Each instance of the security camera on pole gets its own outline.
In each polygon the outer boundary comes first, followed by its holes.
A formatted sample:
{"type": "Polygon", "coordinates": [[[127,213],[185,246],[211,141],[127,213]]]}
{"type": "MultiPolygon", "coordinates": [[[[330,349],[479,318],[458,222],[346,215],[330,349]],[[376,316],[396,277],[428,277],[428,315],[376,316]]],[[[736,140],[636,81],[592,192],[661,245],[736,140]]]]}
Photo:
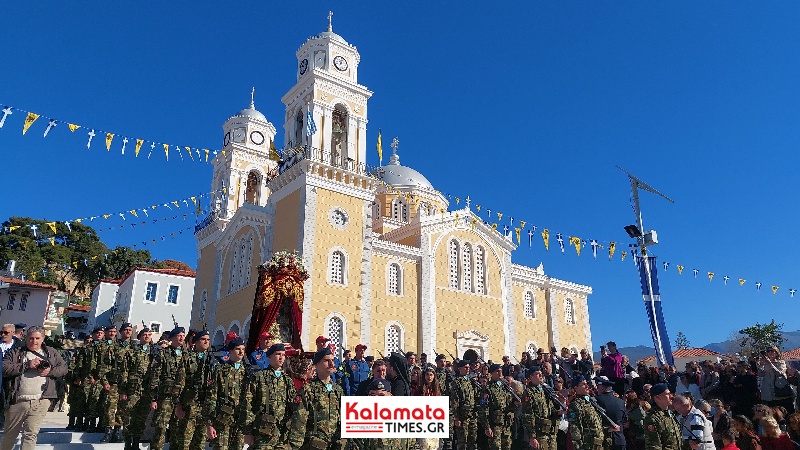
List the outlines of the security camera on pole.
{"type": "Polygon", "coordinates": [[[639,199],[638,190],[642,189],[660,196],[674,204],[672,199],[659,192],[630,173],[617,166],[617,168],[626,174],[630,180],[631,184],[633,207],[636,218],[636,224],[623,227],[629,236],[636,239],[641,252],[641,256],[633,256],[638,265],[643,295],[649,320],[657,360],[659,365],[667,364],[674,365],[674,361],[662,311],[657,277],[656,262],[655,256],[648,256],[647,247],[658,244],[657,234],[655,230],[644,231],[639,199]]]}

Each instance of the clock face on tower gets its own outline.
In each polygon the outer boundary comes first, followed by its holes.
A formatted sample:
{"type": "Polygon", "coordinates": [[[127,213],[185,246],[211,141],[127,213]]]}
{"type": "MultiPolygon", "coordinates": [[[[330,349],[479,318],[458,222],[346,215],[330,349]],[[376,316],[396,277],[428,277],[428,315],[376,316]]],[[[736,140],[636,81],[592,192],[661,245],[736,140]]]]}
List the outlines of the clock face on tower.
{"type": "Polygon", "coordinates": [[[245,142],[245,129],[243,128],[235,128],[233,132],[233,136],[234,142],[241,143],[245,142]]]}
{"type": "Polygon", "coordinates": [[[348,65],[347,61],[344,57],[340,56],[336,56],[333,60],[334,65],[337,70],[342,71],[346,71],[348,67],[348,65]]]}
{"type": "Polygon", "coordinates": [[[308,59],[303,59],[300,63],[299,68],[299,72],[301,76],[305,74],[308,68],[309,62],[308,64],[308,59]]]}
{"type": "Polygon", "coordinates": [[[257,131],[252,131],[250,134],[250,139],[253,144],[257,145],[261,145],[265,142],[265,138],[264,134],[259,131],[255,130],[257,131]]]}

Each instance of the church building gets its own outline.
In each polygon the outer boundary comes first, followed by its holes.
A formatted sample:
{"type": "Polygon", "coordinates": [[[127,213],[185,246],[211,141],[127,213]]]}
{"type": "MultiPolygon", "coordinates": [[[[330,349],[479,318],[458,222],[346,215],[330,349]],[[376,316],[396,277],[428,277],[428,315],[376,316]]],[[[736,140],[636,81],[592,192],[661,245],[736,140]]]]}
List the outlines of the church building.
{"type": "Polygon", "coordinates": [[[213,345],[220,346],[229,331],[248,336],[259,266],[280,250],[297,251],[311,277],[304,284],[301,341],[305,350],[313,350],[316,336],[327,335],[339,350],[366,343],[370,355],[398,350],[461,355],[470,348],[486,359],[499,360],[503,354],[515,355],[541,347],[592,348],[587,298],[591,287],[548,277],[541,266],[533,268],[512,263],[514,239],[484,223],[468,200],[452,205],[422,173],[401,164],[396,141],[388,165],[376,168],[367,166],[367,143],[377,141],[367,136],[368,101],[373,93],[358,81],[360,57],[356,48],[332,30],[329,22],[328,30],[306,40],[297,51],[296,82],[284,96],[283,149],[304,148],[301,152],[284,151],[280,163],[269,148],[276,138],[277,128],[251,104],[231,117],[223,125],[223,149],[213,160],[212,190],[221,192],[209,214],[196,228],[198,262],[191,325],[195,330],[205,326],[211,332],[213,345]]]}

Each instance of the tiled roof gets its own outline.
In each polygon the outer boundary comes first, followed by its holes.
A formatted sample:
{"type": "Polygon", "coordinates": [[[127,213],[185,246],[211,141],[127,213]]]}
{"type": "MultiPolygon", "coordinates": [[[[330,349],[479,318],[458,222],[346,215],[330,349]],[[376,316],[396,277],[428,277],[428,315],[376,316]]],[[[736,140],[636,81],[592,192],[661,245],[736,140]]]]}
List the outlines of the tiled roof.
{"type": "Polygon", "coordinates": [[[782,357],[784,360],[795,359],[800,359],[800,348],[796,348],[782,353],[782,357]]]}
{"type": "MultiPolygon", "coordinates": [[[[720,356],[725,356],[720,353],[712,351],[707,349],[701,348],[690,348],[688,349],[678,349],[672,352],[674,358],[700,357],[703,356],[713,357],[720,356]]],[[[657,358],[655,356],[651,356],[640,360],[637,362],[647,362],[655,360],[657,358]]]]}
{"type": "Polygon", "coordinates": [[[17,287],[27,287],[48,289],[49,290],[56,291],[60,290],[56,286],[48,284],[32,281],[0,276],[0,281],[10,284],[17,287]]]}
{"type": "Polygon", "coordinates": [[[196,272],[192,270],[169,269],[147,268],[137,267],[132,270],[121,279],[118,284],[122,284],[131,276],[137,271],[149,272],[154,273],[158,273],[168,275],[187,277],[193,278],[196,276],[196,272]]]}

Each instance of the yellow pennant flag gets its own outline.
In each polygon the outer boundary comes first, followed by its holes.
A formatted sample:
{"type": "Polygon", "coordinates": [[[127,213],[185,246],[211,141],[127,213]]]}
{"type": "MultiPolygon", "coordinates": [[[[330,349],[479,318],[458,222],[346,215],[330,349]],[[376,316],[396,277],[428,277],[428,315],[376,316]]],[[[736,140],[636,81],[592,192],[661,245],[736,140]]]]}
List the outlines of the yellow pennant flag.
{"type": "Polygon", "coordinates": [[[497,223],[493,223],[492,226],[492,231],[495,232],[496,232],[497,227],[497,223]]]}
{"type": "Polygon", "coordinates": [[[107,218],[110,217],[111,214],[107,214],[103,215],[104,220],[105,219],[109,219],[107,218]]]}
{"type": "Polygon", "coordinates": [[[471,223],[472,231],[474,231],[476,223],[478,222],[477,218],[473,217],[471,223]]]}
{"type": "Polygon", "coordinates": [[[74,262],[72,263],[73,267],[77,269],[78,265],[78,262],[74,262]]]}
{"type": "Polygon", "coordinates": [[[205,161],[207,164],[209,155],[209,151],[208,149],[204,149],[205,155],[205,161]]]}
{"type": "Polygon", "coordinates": [[[50,236],[49,240],[52,246],[56,245],[55,244],[54,241],[55,243],[55,238],[51,237],[50,236]]]}
{"type": "Polygon", "coordinates": [[[106,134],[106,138],[105,142],[106,142],[107,151],[110,151],[110,147],[112,142],[115,135],[112,133],[107,132],[106,134]]]}
{"type": "Polygon", "coordinates": [[[616,242],[612,241],[609,244],[609,260],[611,260],[612,259],[616,249],[616,242]]]}
{"type": "Polygon", "coordinates": [[[78,125],[69,123],[68,126],[68,127],[72,133],[81,127],[78,125]]]}
{"type": "Polygon", "coordinates": [[[521,244],[521,228],[515,228],[516,236],[518,243],[518,245],[521,244]]]}
{"type": "Polygon", "coordinates": [[[166,159],[168,162],[169,150],[169,144],[163,144],[164,149],[165,151],[166,159]]]}
{"type": "Polygon", "coordinates": [[[548,229],[544,229],[541,234],[541,235],[543,239],[546,250],[549,251],[549,234],[550,234],[548,229]]]}
{"type": "Polygon", "coordinates": [[[270,140],[269,153],[269,159],[273,161],[280,161],[281,159],[280,155],[277,151],[276,147],[274,145],[274,141],[270,140]]]}
{"type": "Polygon", "coordinates": [[[460,198],[458,197],[457,197],[455,199],[456,201],[457,206],[460,202],[460,198]]]}
{"type": "Polygon", "coordinates": [[[580,238],[570,236],[569,238],[569,242],[570,244],[575,246],[577,255],[580,256],[581,250],[581,242],[580,238]]]}
{"type": "Polygon", "coordinates": [[[679,274],[680,275],[682,275],[683,269],[684,271],[684,266],[680,265],[675,266],[677,267],[679,274]]]}
{"type": "Polygon", "coordinates": [[[135,152],[135,157],[138,157],[139,152],[144,141],[143,139],[136,139],[135,152]]]}
{"type": "Polygon", "coordinates": [[[158,205],[153,205],[152,204],[151,209],[155,210],[156,209],[158,205]]]}
{"type": "Polygon", "coordinates": [[[178,201],[173,201],[172,204],[178,208],[179,208],[179,204],[178,201]]]}
{"type": "Polygon", "coordinates": [[[712,281],[715,274],[714,272],[708,272],[708,275],[709,281],[712,281]]]}
{"type": "Polygon", "coordinates": [[[80,223],[85,219],[75,219],[74,222],[79,223],[80,223]]]}
{"type": "Polygon", "coordinates": [[[739,279],[739,282],[740,286],[744,286],[742,285],[747,281],[744,279],[739,279]]]}
{"type": "Polygon", "coordinates": [[[455,216],[455,221],[456,225],[458,225],[458,221],[460,216],[459,213],[456,213],[455,216]]]}
{"type": "Polygon", "coordinates": [[[624,261],[627,255],[627,251],[622,251],[621,254],[621,260],[624,261]]]}
{"type": "Polygon", "coordinates": [[[480,212],[481,210],[481,205],[477,205],[476,203],[476,208],[477,212],[480,212]]]}
{"type": "Polygon", "coordinates": [[[223,194],[226,195],[227,195],[227,189],[228,188],[224,187],[222,189],[223,194]]]}
{"type": "Polygon", "coordinates": [[[27,245],[31,242],[26,240],[22,242],[24,250],[25,249],[27,249],[27,245]]]}
{"type": "Polygon", "coordinates": [[[777,294],[776,293],[779,288],[779,286],[772,285],[772,290],[773,294],[777,294]]]}
{"type": "Polygon", "coordinates": [[[382,138],[381,131],[379,128],[379,135],[378,135],[376,148],[379,158],[379,160],[382,164],[382,151],[383,153],[382,144],[382,138]]]}
{"type": "Polygon", "coordinates": [[[498,217],[498,221],[501,221],[503,216],[503,213],[499,213],[498,211],[497,215],[498,217]]]}
{"type": "Polygon", "coordinates": [[[190,197],[190,198],[193,203],[193,204],[197,205],[197,200],[195,196],[194,196],[190,197]]]}
{"type": "Polygon", "coordinates": [[[225,156],[226,158],[226,152],[225,150],[221,150],[221,152],[224,158],[225,156]]]}
{"type": "Polygon", "coordinates": [[[191,148],[187,146],[185,148],[189,155],[191,160],[194,161],[192,154],[192,152],[191,148]]]}
{"type": "Polygon", "coordinates": [[[129,210],[129,211],[133,216],[138,218],[138,214],[137,214],[136,210],[129,210]]]}
{"type": "Polygon", "coordinates": [[[520,227],[521,229],[525,229],[526,221],[522,220],[520,220],[520,227]]]}
{"type": "Polygon", "coordinates": [[[54,234],[56,233],[56,222],[49,222],[45,224],[51,229],[54,234]]]}
{"type": "Polygon", "coordinates": [[[26,117],[24,123],[22,132],[23,136],[28,130],[33,123],[39,118],[39,114],[34,114],[36,113],[29,112],[26,117]]]}
{"type": "Polygon", "coordinates": [[[22,227],[20,226],[11,226],[10,225],[9,230],[12,232],[17,229],[22,227]]]}

